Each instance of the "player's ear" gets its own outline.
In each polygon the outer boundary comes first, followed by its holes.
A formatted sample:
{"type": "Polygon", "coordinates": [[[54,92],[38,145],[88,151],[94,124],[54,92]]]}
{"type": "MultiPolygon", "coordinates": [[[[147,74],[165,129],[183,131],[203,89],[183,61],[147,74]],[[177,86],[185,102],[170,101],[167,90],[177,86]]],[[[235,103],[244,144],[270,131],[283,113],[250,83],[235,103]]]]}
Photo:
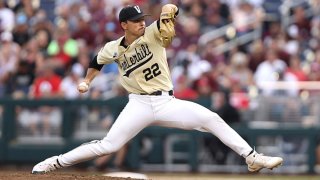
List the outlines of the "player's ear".
{"type": "Polygon", "coordinates": [[[120,23],[122,29],[125,30],[127,29],[127,21],[123,22],[120,23]]]}

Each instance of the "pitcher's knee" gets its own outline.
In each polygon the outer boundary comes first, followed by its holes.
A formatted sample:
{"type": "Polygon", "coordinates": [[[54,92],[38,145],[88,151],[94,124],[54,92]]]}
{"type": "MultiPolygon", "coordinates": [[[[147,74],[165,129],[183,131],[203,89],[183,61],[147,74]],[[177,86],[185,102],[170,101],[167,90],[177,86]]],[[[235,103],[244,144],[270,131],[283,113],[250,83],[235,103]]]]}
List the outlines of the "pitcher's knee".
{"type": "Polygon", "coordinates": [[[225,123],[225,122],[217,113],[213,112],[210,114],[210,119],[209,117],[210,121],[214,121],[218,123],[225,123]]]}
{"type": "Polygon", "coordinates": [[[101,144],[103,152],[102,151],[103,155],[111,154],[118,151],[122,146],[122,145],[116,142],[112,142],[106,139],[102,139],[101,142],[101,144]]]}

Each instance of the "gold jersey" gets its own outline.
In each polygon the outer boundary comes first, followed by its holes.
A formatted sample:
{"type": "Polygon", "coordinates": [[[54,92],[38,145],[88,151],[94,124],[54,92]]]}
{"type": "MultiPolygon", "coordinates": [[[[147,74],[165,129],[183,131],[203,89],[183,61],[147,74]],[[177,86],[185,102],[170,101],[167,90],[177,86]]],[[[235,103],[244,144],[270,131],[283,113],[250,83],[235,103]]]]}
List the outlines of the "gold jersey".
{"type": "Polygon", "coordinates": [[[158,90],[165,91],[173,90],[173,87],[168,65],[165,48],[161,46],[160,33],[157,26],[157,22],[155,20],[150,26],[146,27],[144,35],[135,40],[132,44],[127,47],[122,46],[121,43],[124,37],[118,39],[107,43],[105,45],[99,52],[97,58],[98,64],[109,64],[115,61],[118,65],[119,75],[122,86],[130,93],[138,94],[145,93],[149,94],[158,90]]]}

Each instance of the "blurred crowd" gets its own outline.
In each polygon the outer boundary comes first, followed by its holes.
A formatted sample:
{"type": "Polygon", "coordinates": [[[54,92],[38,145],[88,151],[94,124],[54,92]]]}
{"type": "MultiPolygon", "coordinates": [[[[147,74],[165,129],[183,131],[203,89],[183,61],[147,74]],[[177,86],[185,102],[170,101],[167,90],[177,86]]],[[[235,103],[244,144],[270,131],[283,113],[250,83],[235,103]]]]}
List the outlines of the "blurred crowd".
{"type": "MultiPolygon", "coordinates": [[[[215,92],[227,91],[239,95],[231,101],[238,108],[247,108],[248,104],[246,96],[261,93],[268,95],[279,93],[268,89],[259,92],[259,83],[282,81],[296,82],[301,81],[320,81],[320,27],[319,0],[305,0],[299,5],[290,7],[287,16],[291,16],[291,23],[283,27],[284,16],[280,13],[282,4],[286,2],[281,0],[273,1],[278,6],[266,9],[268,1],[260,0],[123,0],[116,1],[112,0],[41,0],[0,0],[0,97],[60,98],[99,97],[109,98],[113,96],[126,94],[116,81],[117,67],[114,63],[104,67],[99,77],[95,80],[89,93],[84,95],[78,93],[76,87],[79,82],[84,76],[89,62],[104,44],[123,35],[118,20],[118,11],[127,4],[137,4],[152,16],[146,19],[147,25],[158,19],[163,3],[176,3],[180,9],[180,13],[176,26],[177,35],[167,53],[175,89],[175,97],[192,100],[210,96],[215,92]],[[261,36],[247,43],[233,47],[230,51],[222,52],[215,51],[215,47],[222,45],[233,39],[251,32],[261,28],[261,36]],[[232,23],[234,32],[213,39],[201,46],[198,41],[202,35],[213,31],[230,24],[232,23]],[[268,12],[273,10],[277,17],[267,21],[268,12]]],[[[293,86],[288,92],[279,92],[292,96],[298,96],[300,91],[293,86]]]]}

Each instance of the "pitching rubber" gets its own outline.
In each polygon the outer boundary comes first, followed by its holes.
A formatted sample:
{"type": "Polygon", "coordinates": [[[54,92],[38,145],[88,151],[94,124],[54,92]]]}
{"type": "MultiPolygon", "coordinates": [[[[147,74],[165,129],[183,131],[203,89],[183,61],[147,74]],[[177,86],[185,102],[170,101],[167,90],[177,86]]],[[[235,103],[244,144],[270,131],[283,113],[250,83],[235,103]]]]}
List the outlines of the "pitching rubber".
{"type": "Polygon", "coordinates": [[[148,179],[148,177],[144,174],[139,173],[127,172],[110,172],[112,173],[107,173],[103,174],[103,176],[116,177],[126,178],[139,179],[148,179]]]}

